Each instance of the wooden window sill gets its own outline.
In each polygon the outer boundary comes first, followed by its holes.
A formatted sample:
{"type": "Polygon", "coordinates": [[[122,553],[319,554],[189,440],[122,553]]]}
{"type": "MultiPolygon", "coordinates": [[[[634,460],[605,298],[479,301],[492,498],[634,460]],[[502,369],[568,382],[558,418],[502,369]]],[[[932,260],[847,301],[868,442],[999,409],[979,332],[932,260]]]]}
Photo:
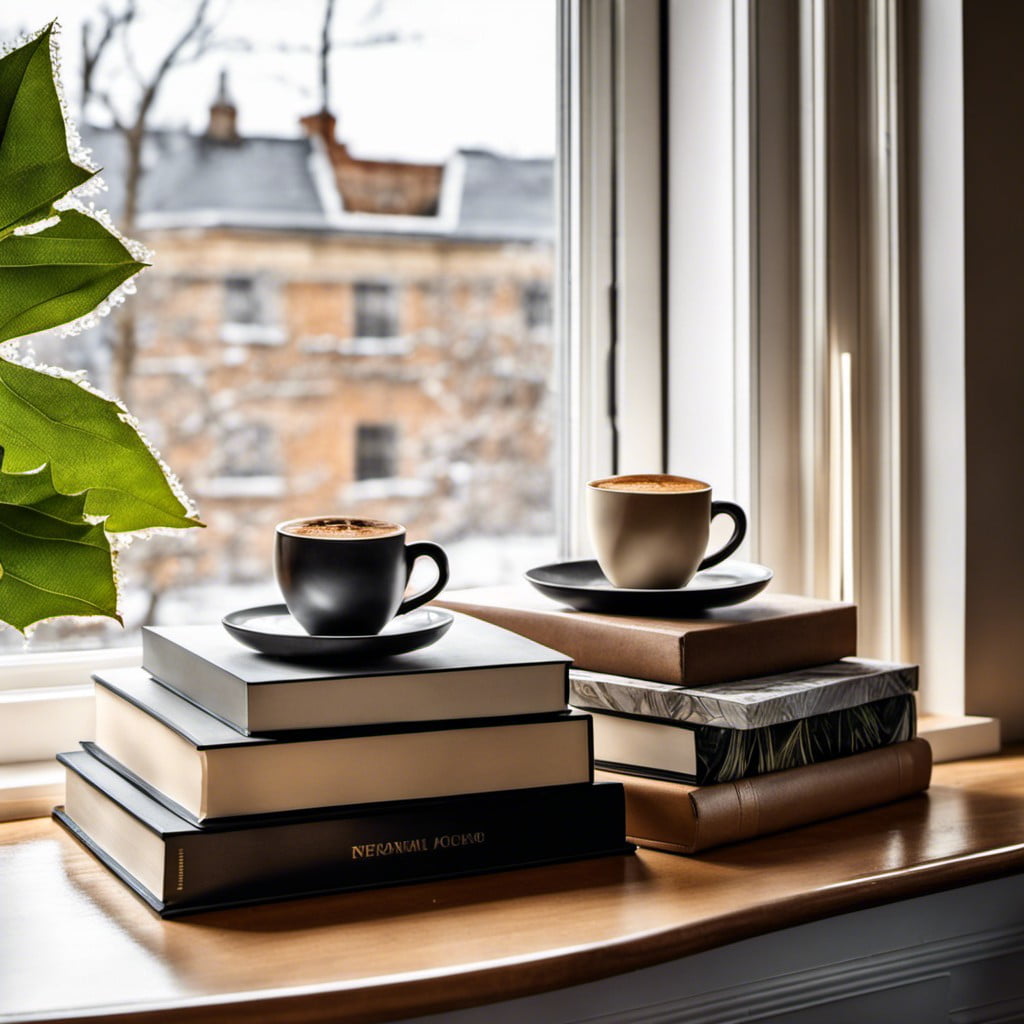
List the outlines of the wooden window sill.
{"type": "Polygon", "coordinates": [[[1024,872],[1024,749],[992,757],[938,765],[928,795],[687,859],[651,852],[443,882],[327,896],[162,922],[48,818],[0,824],[0,1021],[149,1020],[371,1021],[437,1013],[587,983],[815,920],[1024,872]]]}

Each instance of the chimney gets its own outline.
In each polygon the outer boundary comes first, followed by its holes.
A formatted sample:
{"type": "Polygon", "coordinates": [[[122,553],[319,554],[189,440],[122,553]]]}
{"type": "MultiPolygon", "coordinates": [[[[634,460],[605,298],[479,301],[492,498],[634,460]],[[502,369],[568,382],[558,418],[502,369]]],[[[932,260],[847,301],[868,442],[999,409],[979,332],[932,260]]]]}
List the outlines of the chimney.
{"type": "Polygon", "coordinates": [[[320,112],[302,117],[299,122],[310,137],[321,139],[329,152],[333,150],[337,144],[336,133],[337,120],[333,114],[326,110],[321,110],[320,112]]]}
{"type": "Polygon", "coordinates": [[[218,92],[210,109],[208,126],[206,132],[206,138],[217,142],[230,143],[238,142],[240,138],[237,129],[237,110],[229,95],[227,87],[227,69],[221,69],[219,77],[218,92]]]}

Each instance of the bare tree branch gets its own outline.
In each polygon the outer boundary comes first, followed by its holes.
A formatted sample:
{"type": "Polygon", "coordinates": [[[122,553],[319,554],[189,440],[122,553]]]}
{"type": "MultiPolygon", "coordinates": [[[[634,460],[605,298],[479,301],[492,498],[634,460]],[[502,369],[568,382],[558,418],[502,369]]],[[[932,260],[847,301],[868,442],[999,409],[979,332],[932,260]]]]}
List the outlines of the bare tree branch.
{"type": "Polygon", "coordinates": [[[183,49],[198,35],[203,35],[210,0],[199,0],[192,19],[178,38],[167,51],[152,75],[140,98],[136,111],[136,119],[132,129],[142,132],[150,109],[168,72],[174,67],[183,49]]]}
{"type": "Polygon", "coordinates": [[[321,31],[321,39],[319,55],[321,98],[321,112],[329,112],[329,73],[332,44],[330,36],[332,19],[334,14],[335,0],[325,0],[324,16],[321,31]]]}
{"type": "Polygon", "coordinates": [[[386,45],[392,45],[415,42],[420,42],[423,37],[421,33],[406,33],[393,30],[389,30],[353,39],[337,41],[335,45],[351,48],[359,48],[386,45]]]}
{"type": "Polygon", "coordinates": [[[127,67],[135,82],[137,88],[143,88],[145,83],[144,77],[135,60],[135,56],[128,24],[126,24],[121,32],[122,52],[125,66],[127,67]]]}
{"type": "Polygon", "coordinates": [[[94,92],[94,80],[97,68],[103,55],[118,29],[129,24],[134,18],[136,14],[135,0],[129,0],[120,12],[115,12],[105,5],[101,10],[102,20],[98,36],[93,46],[92,39],[95,26],[89,21],[83,22],[81,32],[82,72],[81,77],[81,104],[83,111],[94,92]]]}
{"type": "Polygon", "coordinates": [[[194,46],[189,53],[181,55],[175,62],[174,67],[179,68],[195,63],[211,53],[222,52],[253,52],[252,43],[242,37],[222,38],[211,35],[209,39],[201,46],[194,46]]]}
{"type": "Polygon", "coordinates": [[[105,91],[95,91],[94,96],[104,107],[107,111],[115,129],[123,134],[129,130],[127,124],[121,116],[109,92],[105,91]]]}
{"type": "MultiPolygon", "coordinates": [[[[201,54],[212,44],[212,35],[207,17],[211,0],[198,0],[191,18],[148,78],[141,79],[131,121],[119,118],[109,97],[104,99],[124,139],[126,150],[124,174],[124,192],[121,227],[127,234],[135,230],[143,168],[142,153],[151,109],[169,72],[190,52],[201,54]]],[[[138,344],[134,311],[127,306],[119,311],[112,354],[112,387],[115,393],[129,404],[138,344]]]]}

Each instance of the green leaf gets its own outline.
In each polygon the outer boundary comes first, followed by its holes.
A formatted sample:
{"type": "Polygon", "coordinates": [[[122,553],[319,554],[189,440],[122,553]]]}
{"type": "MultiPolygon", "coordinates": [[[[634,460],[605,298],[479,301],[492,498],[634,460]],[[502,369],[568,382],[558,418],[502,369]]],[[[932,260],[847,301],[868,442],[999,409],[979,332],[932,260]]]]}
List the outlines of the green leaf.
{"type": "Polygon", "coordinates": [[[61,615],[102,615],[119,620],[112,553],[103,526],[85,521],[86,495],[62,495],[55,489],[49,467],[45,466],[31,474],[14,474],[0,471],[0,619],[21,630],[35,622],[61,615]]]}
{"type": "Polygon", "coordinates": [[[73,163],[68,148],[65,121],[55,85],[50,53],[51,27],[34,39],[0,59],[0,183],[0,234],[41,211],[71,190],[89,180],[95,173],[73,163]]]}
{"type": "Polygon", "coordinates": [[[59,223],[34,234],[9,236],[0,241],[0,342],[51,328],[88,314],[117,287],[146,266],[134,259],[125,246],[100,223],[84,213],[72,210],[61,213],[59,223]]]}
{"type": "MultiPolygon", "coordinates": [[[[37,621],[63,615],[101,615],[117,618],[114,561],[107,533],[155,528],[201,526],[176,495],[158,459],[117,404],[66,379],[0,359],[0,620],[22,629],[37,621]]],[[[16,228],[36,226],[54,216],[54,205],[94,173],[73,163],[68,148],[66,123],[55,85],[51,54],[52,25],[24,46],[0,59],[0,342],[48,329],[87,315],[144,265],[99,221],[75,209],[61,212],[57,223],[30,234],[14,234],[16,228]]]]}
{"type": "Polygon", "coordinates": [[[97,395],[71,381],[0,359],[0,445],[4,450],[4,471],[23,474],[49,462],[56,491],[67,496],[85,492],[85,514],[106,517],[107,532],[125,532],[157,527],[185,528],[204,525],[194,518],[190,518],[155,457],[116,403],[97,395]]]}

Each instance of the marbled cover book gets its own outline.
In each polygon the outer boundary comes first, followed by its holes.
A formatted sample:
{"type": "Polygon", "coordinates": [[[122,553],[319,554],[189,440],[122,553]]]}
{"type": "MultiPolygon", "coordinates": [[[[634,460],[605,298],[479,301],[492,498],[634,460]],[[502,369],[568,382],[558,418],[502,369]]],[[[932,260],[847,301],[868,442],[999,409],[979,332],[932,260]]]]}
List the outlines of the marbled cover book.
{"type": "MultiPolygon", "coordinates": [[[[916,708],[914,696],[908,693],[788,722],[744,730],[676,722],[636,721],[649,730],[671,733],[671,741],[692,749],[694,769],[692,774],[668,766],[653,751],[664,745],[658,742],[646,743],[632,740],[636,748],[629,756],[610,757],[599,722],[595,722],[595,767],[653,778],[662,778],[703,786],[804,766],[875,749],[912,739],[916,730],[916,708]]],[[[614,713],[595,712],[593,717],[625,722],[629,717],[614,713]]]]}
{"type": "Polygon", "coordinates": [[[695,688],[574,669],[570,669],[570,703],[578,708],[609,711],[635,717],[730,729],[749,730],[803,719],[832,711],[856,707],[884,698],[911,693],[918,688],[918,666],[855,658],[849,658],[825,665],[740,681],[705,685],[695,688]]]}

